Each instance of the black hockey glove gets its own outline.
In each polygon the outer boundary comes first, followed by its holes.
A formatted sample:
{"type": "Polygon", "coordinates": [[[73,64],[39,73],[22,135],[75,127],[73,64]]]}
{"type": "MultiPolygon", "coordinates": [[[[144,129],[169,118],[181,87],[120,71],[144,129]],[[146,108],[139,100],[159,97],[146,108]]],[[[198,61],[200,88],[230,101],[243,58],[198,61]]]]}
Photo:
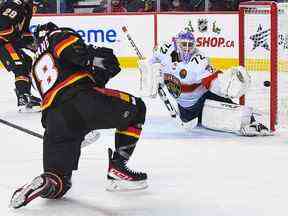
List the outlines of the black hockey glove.
{"type": "Polygon", "coordinates": [[[105,47],[98,47],[90,46],[88,47],[89,57],[90,55],[88,66],[94,77],[94,78],[99,86],[104,87],[107,82],[121,71],[120,65],[117,58],[113,53],[113,50],[105,47]]]}

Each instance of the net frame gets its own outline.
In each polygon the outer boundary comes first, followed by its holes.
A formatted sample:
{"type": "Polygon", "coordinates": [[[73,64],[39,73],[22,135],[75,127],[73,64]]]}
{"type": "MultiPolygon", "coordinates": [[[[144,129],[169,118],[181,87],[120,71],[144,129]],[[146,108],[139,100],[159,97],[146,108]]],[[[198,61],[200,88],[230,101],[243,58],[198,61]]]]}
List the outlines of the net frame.
{"type": "MultiPolygon", "coordinates": [[[[252,1],[250,2],[244,2],[239,5],[239,65],[245,67],[245,41],[246,37],[245,26],[245,16],[247,11],[254,12],[256,16],[258,14],[264,13],[268,15],[270,19],[270,42],[269,40],[270,48],[269,57],[270,65],[269,69],[270,77],[270,115],[269,113],[270,121],[270,130],[275,132],[276,128],[278,108],[278,6],[276,2],[266,1],[252,1]]],[[[245,96],[240,98],[240,104],[245,104],[245,96]]]]}

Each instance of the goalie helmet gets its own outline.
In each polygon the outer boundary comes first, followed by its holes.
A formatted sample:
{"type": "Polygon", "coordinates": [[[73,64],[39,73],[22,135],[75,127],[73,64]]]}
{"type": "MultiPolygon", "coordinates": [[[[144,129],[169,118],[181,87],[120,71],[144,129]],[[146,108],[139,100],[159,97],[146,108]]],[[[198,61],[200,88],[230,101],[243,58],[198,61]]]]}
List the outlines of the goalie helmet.
{"type": "Polygon", "coordinates": [[[173,39],[175,48],[177,53],[178,53],[181,60],[182,61],[186,63],[188,63],[190,60],[192,56],[196,46],[196,41],[194,35],[189,31],[182,31],[174,38],[173,39]]]}

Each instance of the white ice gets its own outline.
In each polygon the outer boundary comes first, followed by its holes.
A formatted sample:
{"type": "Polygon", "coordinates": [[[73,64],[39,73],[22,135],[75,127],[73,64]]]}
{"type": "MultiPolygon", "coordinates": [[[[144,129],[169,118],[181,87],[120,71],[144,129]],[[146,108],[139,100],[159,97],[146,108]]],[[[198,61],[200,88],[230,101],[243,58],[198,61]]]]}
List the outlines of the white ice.
{"type": "MultiPolygon", "coordinates": [[[[225,216],[288,216],[288,210],[288,137],[287,130],[281,128],[274,137],[263,137],[247,138],[234,135],[210,131],[203,129],[194,129],[190,132],[185,131],[174,124],[159,99],[145,99],[147,106],[147,121],[143,130],[143,135],[130,162],[131,167],[148,172],[149,178],[149,188],[143,191],[115,193],[107,192],[104,188],[107,171],[107,150],[109,146],[113,147],[113,130],[101,131],[102,135],[98,142],[83,149],[78,171],[73,174],[73,187],[64,199],[55,201],[39,199],[32,202],[27,206],[17,210],[12,210],[8,206],[13,190],[29,181],[34,177],[42,172],[42,144],[40,139],[16,130],[0,123],[1,150],[0,155],[0,216],[7,216],[97,216],[225,216]]],[[[12,75],[1,71],[0,78],[0,118],[8,120],[39,133],[43,132],[40,122],[40,114],[20,114],[16,112],[16,97],[14,96],[12,75]]],[[[137,94],[138,90],[138,82],[137,71],[124,71],[120,77],[113,80],[111,86],[137,94]]],[[[280,81],[283,85],[281,90],[287,93],[288,74],[282,74],[280,81]]],[[[254,100],[262,101],[261,95],[254,94],[254,100]]],[[[255,76],[262,80],[261,76],[258,72],[255,76]]]]}

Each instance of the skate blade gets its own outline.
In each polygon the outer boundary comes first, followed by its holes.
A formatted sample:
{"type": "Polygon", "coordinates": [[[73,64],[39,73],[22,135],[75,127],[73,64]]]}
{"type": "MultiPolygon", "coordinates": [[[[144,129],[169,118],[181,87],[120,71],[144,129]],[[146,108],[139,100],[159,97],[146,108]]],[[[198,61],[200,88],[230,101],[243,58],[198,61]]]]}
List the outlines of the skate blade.
{"type": "Polygon", "coordinates": [[[81,148],[84,148],[92,144],[97,141],[100,137],[100,135],[101,135],[99,131],[95,130],[94,130],[90,132],[84,137],[86,138],[82,141],[81,146],[81,148]]]}
{"type": "Polygon", "coordinates": [[[31,108],[25,106],[23,107],[19,107],[18,110],[19,113],[36,113],[41,112],[41,108],[40,106],[36,106],[31,108]]]}
{"type": "Polygon", "coordinates": [[[117,180],[114,180],[108,179],[107,182],[106,186],[106,190],[110,192],[121,192],[130,191],[143,190],[149,187],[146,180],[136,181],[117,180]]]}
{"type": "Polygon", "coordinates": [[[21,188],[15,191],[10,201],[10,203],[9,207],[16,209],[21,207],[27,204],[34,199],[39,196],[39,192],[42,187],[44,183],[44,182],[43,178],[39,176],[40,177],[36,177],[31,183],[31,184],[24,186],[21,188]]]}
{"type": "Polygon", "coordinates": [[[274,136],[275,134],[275,132],[270,131],[254,132],[246,132],[244,131],[243,133],[242,128],[239,133],[236,133],[237,135],[245,137],[261,137],[274,136]]]}

